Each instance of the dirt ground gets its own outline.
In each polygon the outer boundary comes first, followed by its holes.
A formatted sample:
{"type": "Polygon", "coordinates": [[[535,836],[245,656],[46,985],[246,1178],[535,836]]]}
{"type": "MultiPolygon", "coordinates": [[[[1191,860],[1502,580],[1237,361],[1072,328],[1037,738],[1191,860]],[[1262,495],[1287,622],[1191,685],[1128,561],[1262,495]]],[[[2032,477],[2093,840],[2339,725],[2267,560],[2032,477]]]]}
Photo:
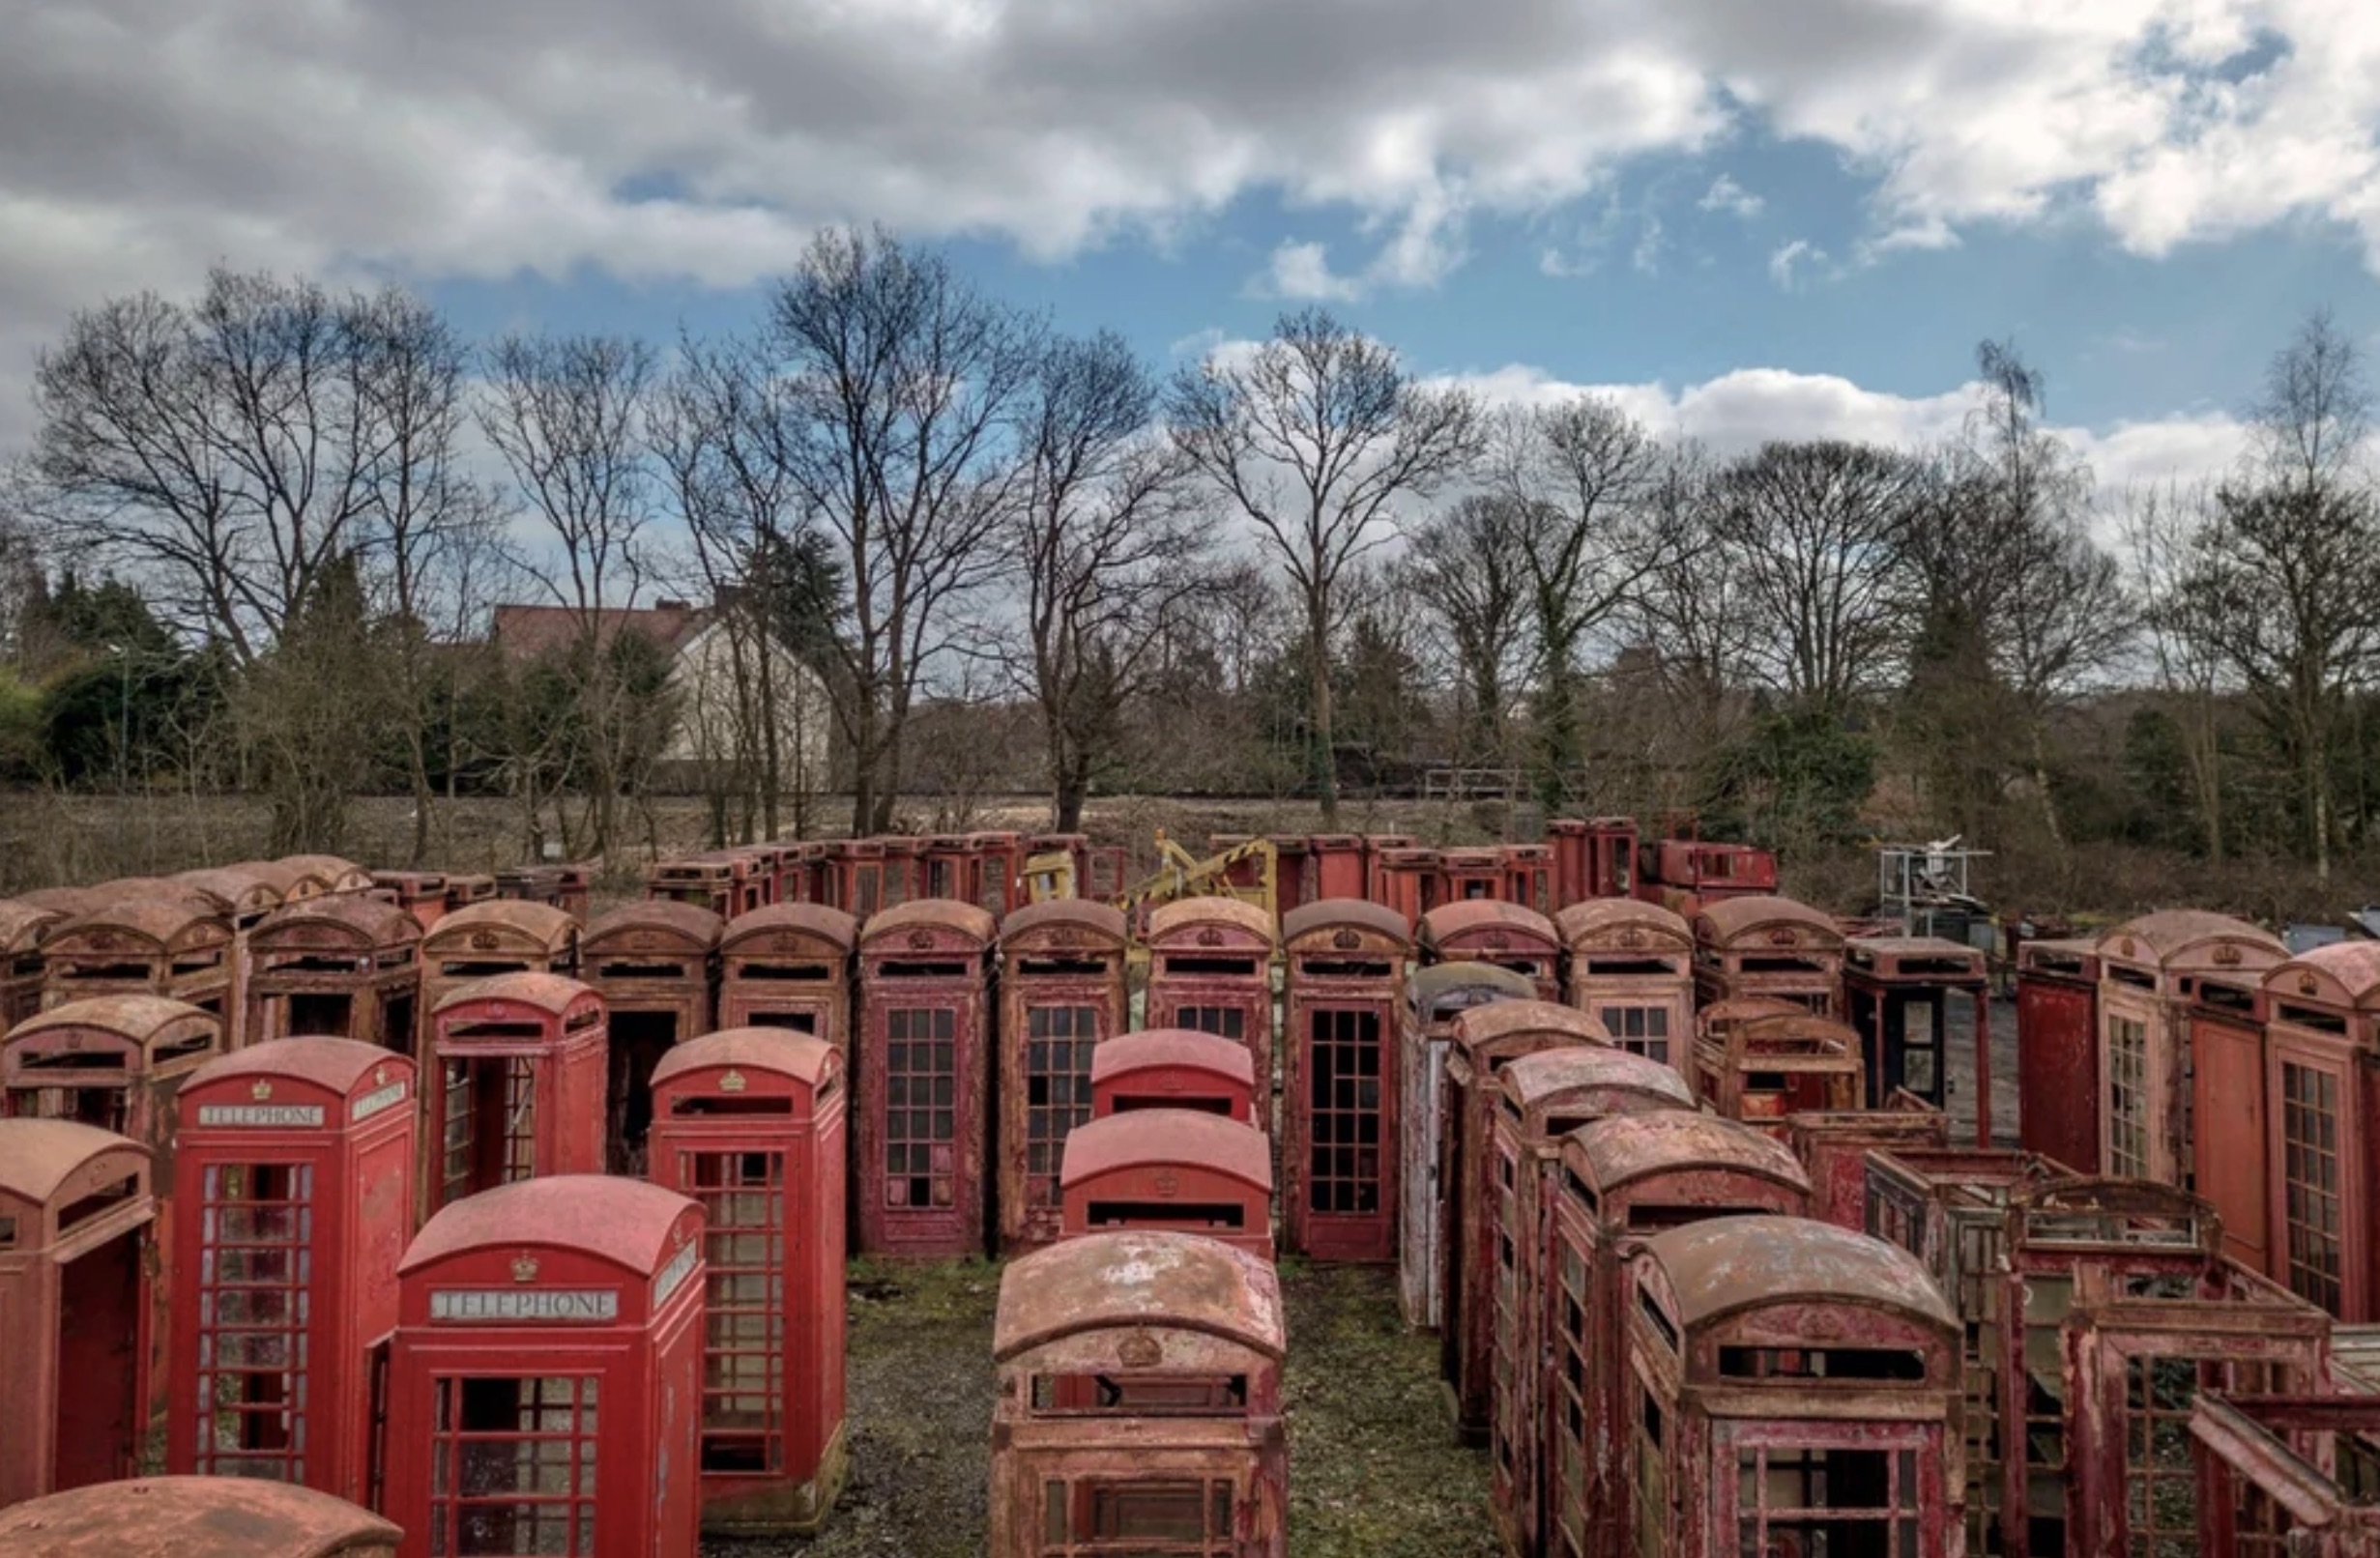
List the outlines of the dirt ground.
{"type": "MultiPolygon", "coordinates": [[[[1298,1558],[1487,1558],[1497,1550],[1487,1516],[1487,1471],[1482,1454],[1459,1448],[1447,1427],[1436,1380],[1436,1342],[1404,1328],[1387,1270],[1311,1266],[1293,1259],[1282,1263],[1291,1348],[1285,1390],[1290,1437],[1290,1552],[1298,1558]]],[[[853,1266],[849,1372],[852,1475],[826,1530],[812,1542],[707,1541],[707,1558],[968,1558],[986,1552],[988,1438],[994,1385],[989,1350],[1001,1267],[983,1261],[899,1268],[862,1261],[853,1266]]]]}

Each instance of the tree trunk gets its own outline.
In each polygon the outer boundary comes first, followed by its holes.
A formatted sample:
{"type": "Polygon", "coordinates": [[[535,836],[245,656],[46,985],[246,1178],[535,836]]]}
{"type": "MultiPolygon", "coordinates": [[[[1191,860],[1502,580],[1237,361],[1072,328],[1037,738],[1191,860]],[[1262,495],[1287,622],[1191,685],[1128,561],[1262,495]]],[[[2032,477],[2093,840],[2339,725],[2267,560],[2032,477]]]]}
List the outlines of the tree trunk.
{"type": "Polygon", "coordinates": [[[765,608],[759,623],[758,666],[763,809],[763,825],[767,839],[774,841],[779,835],[779,802],[782,790],[778,703],[774,687],[773,648],[765,608]]]}
{"type": "Polygon", "coordinates": [[[2317,880],[2327,885],[2332,876],[2331,844],[2331,800],[2327,760],[2327,743],[2317,733],[2307,743],[2307,775],[2309,786],[2309,820],[2312,831],[2313,854],[2317,880]]]}
{"type": "Polygon", "coordinates": [[[1056,765],[1057,780],[1053,815],[1053,830],[1059,833],[1082,832],[1082,819],[1087,800],[1089,778],[1088,760],[1078,753],[1059,758],[1056,765]]]}
{"type": "Polygon", "coordinates": [[[2053,844],[2064,858],[2066,842],[2061,819],[2049,782],[2044,721],[2036,715],[2031,721],[2031,732],[2032,777],[2039,796],[2045,823],[2053,844]]]}
{"type": "Polygon", "coordinates": [[[1331,685],[1327,596],[1309,593],[1311,730],[1309,754],[1313,779],[1321,808],[1322,830],[1335,833],[1339,825],[1340,796],[1336,768],[1333,690],[1331,685]]]}

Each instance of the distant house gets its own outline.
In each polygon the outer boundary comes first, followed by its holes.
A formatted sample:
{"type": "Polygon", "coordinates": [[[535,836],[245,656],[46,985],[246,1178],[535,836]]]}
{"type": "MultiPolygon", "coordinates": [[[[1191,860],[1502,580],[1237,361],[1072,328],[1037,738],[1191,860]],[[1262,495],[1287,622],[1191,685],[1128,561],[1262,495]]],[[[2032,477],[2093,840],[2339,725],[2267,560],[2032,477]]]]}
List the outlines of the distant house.
{"type": "MultiPolygon", "coordinates": [[[[832,715],[827,687],[821,677],[781,643],[759,632],[754,621],[714,606],[699,608],[679,600],[663,600],[649,608],[606,608],[595,625],[598,642],[608,644],[624,631],[644,637],[668,657],[678,720],[662,752],[667,777],[697,789],[711,766],[733,763],[752,739],[737,672],[740,649],[755,699],[765,680],[775,702],[780,773],[787,792],[817,790],[827,786],[832,715]],[[768,657],[765,675],[757,655],[765,644],[768,657]]],[[[494,608],[490,639],[509,661],[528,661],[575,644],[585,625],[581,614],[567,607],[509,604],[494,608]]]]}

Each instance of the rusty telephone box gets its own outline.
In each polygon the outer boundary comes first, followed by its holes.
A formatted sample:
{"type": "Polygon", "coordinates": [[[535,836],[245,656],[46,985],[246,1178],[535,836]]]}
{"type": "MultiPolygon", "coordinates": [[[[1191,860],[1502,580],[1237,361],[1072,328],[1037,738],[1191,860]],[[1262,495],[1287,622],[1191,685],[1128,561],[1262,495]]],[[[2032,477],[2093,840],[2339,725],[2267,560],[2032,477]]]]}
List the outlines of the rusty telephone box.
{"type": "Polygon", "coordinates": [[[443,917],[450,908],[450,880],[445,873],[429,871],[384,871],[372,872],[372,880],[376,894],[384,897],[414,918],[419,928],[425,931],[443,917]]]}
{"type": "Polygon", "coordinates": [[[976,896],[970,880],[971,859],[963,834],[928,835],[918,840],[916,897],[972,902],[976,896]]]}
{"type": "Polygon", "coordinates": [[[1363,901],[1370,892],[1368,852],[1364,839],[1358,835],[1321,834],[1310,837],[1309,847],[1313,880],[1309,902],[1339,899],[1363,901]]]}
{"type": "Polygon", "coordinates": [[[1315,1258],[1384,1263],[1394,1257],[1398,1222],[1399,1061],[1396,1039],[1409,945],[1405,919],[1393,910],[1365,901],[1327,900],[1301,907],[1282,922],[1287,964],[1283,1126],[1285,1246],[1315,1258]]]}
{"type": "Polygon", "coordinates": [[[1871,1156],[1876,1152],[1941,1152],[1950,1146],[1949,1116],[1902,1094],[1897,1108],[1805,1111],[1788,1115],[1782,1135],[1807,1169],[1814,1189],[1809,1216],[1857,1231],[1870,1231],[1871,1156]]]}
{"type": "Polygon", "coordinates": [[[285,900],[301,900],[325,896],[367,892],[372,888],[371,873],[343,857],[326,854],[296,854],[278,858],[276,864],[292,875],[284,895],[285,900]]]}
{"type": "Polygon", "coordinates": [[[152,995],[184,1002],[211,1013],[221,1026],[225,1048],[237,1048],[239,1015],[231,1001],[234,967],[230,922],[189,896],[157,896],[117,903],[53,926],[43,946],[44,972],[43,1003],[45,1008],[106,996],[152,995]]]}
{"type": "Polygon", "coordinates": [[[1988,975],[1981,950],[1940,938],[1879,937],[1848,938],[1844,945],[1843,997],[1852,1024],[1860,1030],[1867,1096],[1879,1100],[1903,1090],[1939,1110],[1950,1108],[1952,1055],[1958,1048],[1971,1051],[1976,1143],[1988,1147],[1991,1137],[1988,975]]]}
{"type": "Polygon", "coordinates": [[[1629,1330],[1634,1299],[1623,1277],[1628,1242],[1697,1222],[1746,1215],[1803,1216],[1811,1196],[1807,1175],[1789,1151],[1773,1138],[1731,1121],[1686,1110],[1660,1110],[1590,1122],[1564,1136],[1540,1287],[1545,1329],[1544,1378],[1533,1394],[1523,1375],[1523,1418],[1533,1416],[1540,1445],[1535,1504],[1526,1498],[1517,1444],[1514,1472],[1497,1465],[1496,1514],[1511,1551],[1575,1557],[1643,1549],[1629,1545],[1640,1529],[1630,1515],[1633,1486],[1628,1479],[1629,1330]],[[1531,1531],[1542,1533],[1539,1546],[1526,1544],[1531,1531]]]}
{"type": "Polygon", "coordinates": [[[984,1250],[991,1035],[988,959],[997,934],[993,915],[973,904],[919,899],[868,920],[860,938],[859,1057],[856,1193],[860,1253],[922,1258],[955,1258],[984,1250]]]}
{"type": "Polygon", "coordinates": [[[1385,847],[1376,838],[1368,851],[1372,895],[1375,902],[1392,909],[1409,931],[1441,900],[1442,858],[1439,851],[1413,847],[1408,840],[1385,847]]]}
{"type": "Polygon", "coordinates": [[[1415,939],[1422,964],[1466,960],[1488,963],[1523,975],[1532,982],[1539,1000],[1557,1001],[1561,995],[1562,961],[1560,942],[1552,921],[1531,909],[1495,899],[1474,899],[1444,904],[1421,916],[1415,939]]]}
{"type": "Polygon", "coordinates": [[[1951,1558],[1964,1550],[1959,1320],[1911,1255],[1882,1241],[1807,1219],[1752,1216],[1715,1219],[1653,1234],[1631,1255],[1625,1280],[1637,1294],[1627,1318],[1626,1458],[1636,1550],[1685,1558],[1834,1550],[1951,1558]]]}
{"type": "Polygon", "coordinates": [[[420,923],[399,906],[361,894],[339,894],[302,901],[272,910],[248,934],[245,978],[246,1007],[243,1040],[247,1045],[293,1036],[347,1037],[411,1056],[417,1049],[416,1009],[421,984],[420,923]]]}
{"type": "Polygon", "coordinates": [[[1466,961],[1435,964],[1418,968],[1408,982],[1406,1010],[1400,1039],[1399,1213],[1398,1272],[1401,1308],[1408,1324],[1433,1331],[1441,1323],[1443,1239],[1446,1223],[1440,1156],[1446,1084],[1446,1058],[1453,1042],[1454,1021],[1465,1011],[1495,1002],[1533,999],[1536,988],[1526,976],[1486,964],[1466,961]]]}
{"type": "Polygon", "coordinates": [[[1499,849],[1503,872],[1502,899],[1550,918],[1561,906],[1555,900],[1553,882],[1554,867],[1553,848],[1542,844],[1506,844],[1499,849]]]}
{"type": "Polygon", "coordinates": [[[305,1488],[230,1478],[170,1476],[124,1480],[60,1492],[0,1513],[0,1550],[18,1558],[395,1558],[402,1533],[392,1523],[350,1502],[305,1488]]]}
{"type": "Polygon", "coordinates": [[[1280,1291],[1272,1263],[1213,1239],[1179,1233],[1121,1231],[1068,1239],[1011,1263],[1002,1277],[992,1350],[999,1379],[991,1469],[990,1558],[1070,1558],[1096,1553],[1161,1552],[1185,1558],[1286,1558],[1287,1452],[1280,1379],[1286,1339],[1280,1291]]]}
{"type": "Polygon", "coordinates": [[[606,1090],[605,1161],[607,1171],[634,1175],[642,1172],[645,1138],[653,1114],[649,1082],[654,1066],[677,1045],[713,1029],[713,980],[723,920],[707,908],[681,902],[650,900],[625,904],[602,915],[588,927],[580,942],[581,978],[602,997],[607,1023],[609,1079],[606,1090]]]}
{"type": "Polygon", "coordinates": [[[725,851],[715,851],[698,854],[654,861],[646,868],[646,899],[656,902],[672,902],[702,909],[725,919],[747,911],[749,860],[731,856],[725,851]]]}
{"type": "Polygon", "coordinates": [[[1567,961],[1562,999],[1600,1020],[1618,1048],[1682,1069],[1695,1027],[1694,932],[1683,918],[1663,907],[1625,897],[1610,897],[1580,902],[1562,909],[1553,922],[1567,961]]]}
{"type": "Polygon", "coordinates": [[[1260,1113],[1260,1097],[1269,1104],[1268,1092],[1261,1095],[1246,1047],[1216,1035],[1188,1028],[1155,1028],[1117,1036],[1099,1045],[1093,1053],[1089,1080],[1092,1117],[1154,1109],[1198,1110],[1246,1123],[1269,1134],[1269,1109],[1260,1113]]]}
{"type": "Polygon", "coordinates": [[[2220,947],[2206,967],[2184,967],[2180,974],[2183,1070],[2189,1079],[2178,1128],[2188,1164],[2185,1184],[2208,1197],[2223,1226],[2225,1254],[2252,1270],[2278,1277],[2286,1257],[2275,1242],[2280,1231],[2271,1201],[2277,1188],[2303,1197],[2325,1178],[2317,1155],[2337,1143],[2323,1137],[2322,1079],[2307,1071],[2298,1051],[2289,1076],[2308,1087],[2311,1099],[2286,1100],[2269,1088],[2274,1057],[2266,1025],[2265,979],[2285,953],[2220,947]],[[2312,1171],[2312,1178],[2268,1159],[2272,1138],[2294,1130],[2317,1160],[2301,1159],[2294,1168],[2312,1171]]]}
{"type": "Polygon", "coordinates": [[[1440,1372],[1457,1434],[1466,1442],[1485,1443],[1490,1423],[1497,1208],[1493,1128],[1504,1067],[1523,1057],[1553,1051],[1609,1047],[1609,1036],[1591,1016],[1544,1000],[1520,1000],[1475,1008],[1457,1017],[1445,1065],[1447,1084],[1438,1127],[1441,1200],[1439,1238],[1440,1372]]]}
{"type": "Polygon", "coordinates": [[[149,1335],[155,1300],[145,1255],[154,1214],[150,1155],[139,1143],[114,1132],[66,1119],[0,1118],[0,1507],[131,1474],[142,1459],[152,1392],[149,1335]]]}
{"type": "Polygon", "coordinates": [[[1146,998],[1145,1026],[1195,1028],[1239,1043],[1248,1051],[1268,1121],[1274,1068],[1271,967],[1276,948],[1274,920],[1259,906],[1234,899],[1200,896],[1157,906],[1149,914],[1146,941],[1150,959],[1146,998]]]}
{"type": "Polygon", "coordinates": [[[965,835],[976,905],[999,920],[1026,902],[1023,865],[1026,855],[1023,834],[1010,831],[986,831],[965,835]]]}
{"type": "Polygon", "coordinates": [[[429,1016],[429,1043],[433,1067],[424,1079],[424,1129],[420,1157],[426,1174],[421,1207],[425,1214],[500,1186],[547,1176],[595,1173],[603,1169],[607,1053],[605,1011],[600,996],[586,985],[558,974],[511,973],[468,983],[450,990],[429,1016]]]}
{"type": "Polygon", "coordinates": [[[1500,851],[1493,847],[1448,849],[1438,852],[1437,891],[1428,907],[1434,908],[1472,901],[1499,901],[1505,888],[1504,864],[1500,851]]]}
{"type": "Polygon", "coordinates": [[[1545,1367],[1552,1330],[1546,1291],[1555,1256],[1552,1237],[1553,1208],[1559,1193],[1561,1145],[1565,1137],[1600,1119],[1695,1109],[1682,1080],[1673,1069],[1616,1049],[1584,1045],[1520,1056],[1502,1069],[1493,1128],[1494,1247],[1493,1251],[1490,1455],[1492,1505],[1509,1551],[1540,1551],[1543,1418],[1553,1382],[1545,1367]]]}
{"type": "Polygon", "coordinates": [[[683,1197],[635,1179],[568,1174],[500,1186],[441,1208],[409,1246],[399,1266],[398,1320],[390,1354],[384,1510],[405,1530],[401,1558],[468,1553],[565,1553],[589,1558],[695,1558],[700,1524],[699,1448],[703,1397],[704,1225],[702,1209],[683,1197]]]}
{"type": "Polygon", "coordinates": [[[189,1077],[177,1100],[181,1120],[174,1334],[182,1339],[170,1355],[166,1465],[174,1473],[253,1478],[300,1485],[362,1504],[373,1494],[372,1393],[379,1348],[396,1322],[396,1264],[415,1226],[411,1197],[417,1108],[413,1060],[370,1044],[334,1036],[272,1040],[210,1061],[189,1077]]]}
{"type": "Polygon", "coordinates": [[[2305,1554],[2309,1558],[2380,1558],[2380,1500],[2373,1499],[2373,1479],[2380,1470],[2380,1399],[2367,1395],[2279,1398],[2200,1392],[2189,1422],[2200,1507],[2199,1558],[2230,1558],[2236,1554],[2305,1554]]]}
{"type": "Polygon", "coordinates": [[[2018,943],[2015,970],[2019,1146],[2085,1173],[2099,1172],[2101,1130],[2098,1110],[2100,1098],[2098,1001],[2101,972],[2094,941],[2078,939],[2036,939],[2018,943]]]}
{"type": "Polygon", "coordinates": [[[755,1025],[789,1029],[818,1037],[848,1055],[852,997],[851,967],[859,927],[851,915],[826,905],[806,902],[782,904],[729,920],[720,936],[717,1020],[721,1029],[755,1025]]]}
{"type": "Polygon", "coordinates": [[[1159,1109],[1095,1118],[1076,1128],[1065,1143],[1060,1177],[1063,1237],[1131,1229],[1205,1234],[1269,1260],[1273,1257],[1271,1164],[1268,1139],[1253,1125],[1196,1110],[1159,1109]]]}
{"type": "MultiPolygon", "coordinates": [[[[2380,942],[2349,941],[2312,949],[2268,971],[2264,985],[2268,1060],[2261,1095],[2263,1174],[2268,1196],[2269,1255],[2260,1270],[2341,1321],[2364,1326],[2380,1320],[2380,1246],[2373,1232],[2375,1181],[2380,1179],[2380,1149],[2373,1140],[2380,1095],[2380,942]]],[[[2236,1173],[2241,1150],[2235,1120],[2208,1120],[2203,1128],[2216,1161],[2236,1173]]]]}
{"type": "Polygon", "coordinates": [[[1120,909],[1084,899],[1056,899],[1018,908],[999,929],[1000,982],[998,1171],[996,1189],[1000,1244],[1010,1252],[1058,1238],[1063,1217],[1060,1174],[1067,1133],[1091,1117],[1090,1072],[1095,1048],[1129,1025],[1124,964],[1128,932],[1120,909]]]}
{"type": "Polygon", "coordinates": [[[12,1026],[39,1011],[44,971],[41,948],[50,927],[61,919],[57,912],[15,900],[0,901],[0,1032],[12,1026]]]}
{"type": "Polygon", "coordinates": [[[679,1045],[654,1070],[649,1178],[704,1207],[707,1276],[700,1465],[705,1530],[723,1532],[814,1532],[833,1505],[848,1469],[845,1411],[846,1072],[842,1055],[823,1039],[772,1027],[724,1030],[679,1045]]]}
{"type": "Polygon", "coordinates": [[[1865,1107],[1860,1037],[1847,1024],[1814,1016],[1789,1002],[1758,999],[1722,1002],[1702,1008],[1688,1076],[1699,1100],[1720,1114],[1782,1134],[1787,1115],[1809,1111],[1856,1111],[1865,1107]]]}
{"type": "Polygon", "coordinates": [[[1788,1000],[1822,1018],[1843,1018],[1843,936],[1829,917],[1796,900],[1767,895],[1755,895],[1705,902],[1691,918],[1697,944],[1697,998],[1704,1006],[1727,999],[1761,997],[1788,1000]]]}
{"type": "MultiPolygon", "coordinates": [[[[450,912],[423,937],[421,952],[422,969],[421,1009],[432,1012],[456,987],[480,979],[514,972],[570,974],[576,970],[580,923],[554,906],[493,898],[450,912]]],[[[426,1047],[419,1056],[427,1076],[426,1047]]]]}

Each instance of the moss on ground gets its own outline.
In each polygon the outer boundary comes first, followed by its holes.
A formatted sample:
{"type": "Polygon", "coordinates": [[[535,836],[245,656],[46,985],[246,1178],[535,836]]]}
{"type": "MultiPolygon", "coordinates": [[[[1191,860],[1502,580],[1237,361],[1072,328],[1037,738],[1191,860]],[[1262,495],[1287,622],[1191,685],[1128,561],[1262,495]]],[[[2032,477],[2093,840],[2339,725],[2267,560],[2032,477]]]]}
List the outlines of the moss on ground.
{"type": "MultiPolygon", "coordinates": [[[[1286,1385],[1291,1453],[1290,1553],[1295,1558],[1487,1558],[1497,1550],[1486,1511],[1485,1460],[1453,1441],[1437,1382],[1437,1342],[1404,1330],[1389,1272],[1372,1269],[1312,1266],[1292,1259],[1282,1264],[1292,1343],[1286,1385]]],[[[852,1475],[825,1532],[812,1541],[712,1541],[702,1549],[713,1558],[973,1558],[985,1551],[989,1423],[995,1390],[989,1348],[1001,1267],[981,1261],[914,1267],[860,1260],[852,1266],[849,1376],[852,1475]]]]}

